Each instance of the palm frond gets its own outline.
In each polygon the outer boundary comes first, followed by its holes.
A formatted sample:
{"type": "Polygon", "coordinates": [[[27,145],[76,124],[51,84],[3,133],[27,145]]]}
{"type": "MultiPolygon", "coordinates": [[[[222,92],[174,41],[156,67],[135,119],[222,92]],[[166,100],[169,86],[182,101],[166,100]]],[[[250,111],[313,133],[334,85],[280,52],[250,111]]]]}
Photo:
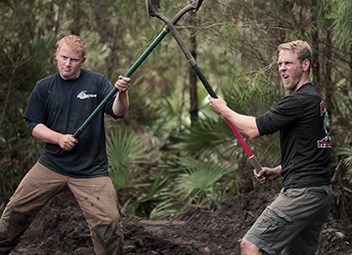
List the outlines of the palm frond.
{"type": "Polygon", "coordinates": [[[148,149],[143,141],[137,133],[121,128],[112,131],[108,134],[107,145],[107,152],[110,164],[109,169],[112,180],[115,186],[119,189],[124,188],[128,186],[138,182],[142,177],[138,171],[140,165],[148,164],[150,156],[148,149]]]}
{"type": "Polygon", "coordinates": [[[185,127],[185,129],[181,132],[173,134],[173,138],[179,141],[178,143],[175,143],[170,147],[176,149],[183,151],[186,151],[196,156],[203,153],[210,154],[214,153],[214,151],[219,150],[222,155],[226,150],[233,150],[233,147],[236,143],[235,139],[232,141],[233,137],[231,131],[227,126],[224,120],[217,118],[213,118],[210,116],[204,116],[204,118],[199,118],[197,122],[192,126],[185,127]]]}
{"type": "Polygon", "coordinates": [[[230,171],[230,170],[218,165],[211,165],[211,164],[198,161],[195,161],[188,166],[184,173],[179,175],[175,180],[175,192],[180,199],[188,203],[192,203],[203,204],[207,202],[212,202],[208,198],[216,198],[216,183],[225,175],[230,171]]]}
{"type": "Polygon", "coordinates": [[[352,174],[352,148],[350,147],[342,147],[344,148],[340,148],[337,150],[337,154],[340,155],[344,157],[343,161],[348,168],[349,172],[352,174]]]}
{"type": "Polygon", "coordinates": [[[163,181],[157,182],[161,185],[153,188],[154,192],[145,197],[143,202],[154,203],[154,206],[150,213],[150,217],[155,218],[168,216],[180,213],[189,206],[194,205],[211,207],[219,202],[223,188],[221,188],[221,179],[230,172],[230,168],[226,168],[220,165],[212,164],[189,158],[175,158],[164,165],[165,169],[161,169],[163,181]]]}

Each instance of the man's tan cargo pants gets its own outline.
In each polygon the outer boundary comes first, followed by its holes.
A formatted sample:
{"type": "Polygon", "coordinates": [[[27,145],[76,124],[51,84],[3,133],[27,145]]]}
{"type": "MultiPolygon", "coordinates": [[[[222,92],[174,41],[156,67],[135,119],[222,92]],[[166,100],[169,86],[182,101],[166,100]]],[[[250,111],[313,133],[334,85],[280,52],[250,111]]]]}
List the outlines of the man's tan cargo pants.
{"type": "Polygon", "coordinates": [[[97,255],[123,254],[123,237],[122,226],[117,204],[117,194],[109,177],[83,178],[74,178],[62,175],[55,172],[37,162],[22,180],[17,189],[13,195],[4,211],[0,221],[0,254],[9,254],[12,249],[17,245],[22,235],[28,227],[37,213],[46,203],[67,186],[71,190],[79,205],[88,224],[94,246],[94,250],[97,255]]]}

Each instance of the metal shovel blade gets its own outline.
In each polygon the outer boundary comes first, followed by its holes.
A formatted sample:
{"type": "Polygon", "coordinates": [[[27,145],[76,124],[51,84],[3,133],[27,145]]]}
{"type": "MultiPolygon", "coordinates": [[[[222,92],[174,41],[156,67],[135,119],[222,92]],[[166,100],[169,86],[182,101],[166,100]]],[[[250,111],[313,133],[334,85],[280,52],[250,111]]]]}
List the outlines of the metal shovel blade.
{"type": "Polygon", "coordinates": [[[204,0],[196,0],[198,1],[194,1],[195,3],[195,7],[196,5],[194,12],[197,12],[203,1],[204,0]]]}
{"type": "MultiPolygon", "coordinates": [[[[145,0],[146,4],[147,13],[149,17],[157,17],[160,11],[160,0],[145,0]]],[[[197,12],[201,5],[203,1],[204,0],[193,0],[189,5],[193,10],[193,12],[197,12]]]]}
{"type": "Polygon", "coordinates": [[[156,17],[159,9],[160,9],[160,1],[158,0],[145,0],[146,3],[147,13],[149,17],[156,17]]]}

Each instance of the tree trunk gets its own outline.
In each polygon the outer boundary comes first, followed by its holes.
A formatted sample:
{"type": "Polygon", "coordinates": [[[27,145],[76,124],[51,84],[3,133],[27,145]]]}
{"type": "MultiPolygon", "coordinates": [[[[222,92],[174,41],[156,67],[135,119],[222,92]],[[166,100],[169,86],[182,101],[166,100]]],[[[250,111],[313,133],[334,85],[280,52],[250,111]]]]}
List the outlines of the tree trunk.
{"type": "Polygon", "coordinates": [[[323,78],[325,89],[325,95],[326,99],[325,99],[330,115],[330,119],[334,110],[334,99],[333,101],[334,95],[334,88],[332,80],[332,44],[331,31],[329,31],[331,27],[330,24],[326,24],[327,33],[326,34],[326,40],[324,48],[324,53],[323,55],[325,59],[324,62],[324,74],[323,78]]]}
{"type": "Polygon", "coordinates": [[[312,69],[313,83],[317,86],[317,90],[320,91],[321,85],[322,87],[320,76],[320,68],[319,53],[318,55],[319,49],[319,36],[318,29],[314,29],[316,30],[312,33],[312,44],[314,47],[312,55],[313,61],[312,65],[312,69]]]}
{"type": "Polygon", "coordinates": [[[349,75],[349,79],[346,86],[345,91],[345,95],[348,95],[348,91],[351,89],[352,77],[352,46],[350,46],[349,49],[349,75]]]}
{"type": "MultiPolygon", "coordinates": [[[[311,44],[313,52],[312,55],[313,60],[312,67],[312,72],[313,82],[317,87],[317,89],[320,93],[321,86],[323,86],[323,84],[321,84],[320,73],[321,72],[320,68],[319,49],[320,51],[319,44],[319,29],[318,24],[317,17],[315,13],[315,8],[312,8],[311,13],[312,21],[311,19],[311,24],[314,24],[312,30],[311,38],[312,44],[311,44]]],[[[313,1],[313,6],[316,6],[316,1],[313,1]]]]}
{"type": "MultiPolygon", "coordinates": [[[[189,79],[190,107],[190,113],[191,125],[192,125],[197,121],[198,117],[198,110],[199,112],[198,105],[197,84],[197,76],[195,72],[191,66],[189,66],[189,79]]],[[[191,31],[191,36],[190,40],[191,44],[191,48],[190,51],[194,58],[195,60],[197,56],[197,44],[195,26],[196,28],[196,16],[195,14],[190,17],[191,18],[190,22],[192,27],[191,31]]]]}
{"type": "Polygon", "coordinates": [[[81,29],[81,20],[82,12],[80,7],[81,3],[81,2],[76,0],[71,4],[73,5],[72,16],[73,21],[72,22],[70,26],[70,28],[71,34],[78,35],[80,35],[81,29]]]}

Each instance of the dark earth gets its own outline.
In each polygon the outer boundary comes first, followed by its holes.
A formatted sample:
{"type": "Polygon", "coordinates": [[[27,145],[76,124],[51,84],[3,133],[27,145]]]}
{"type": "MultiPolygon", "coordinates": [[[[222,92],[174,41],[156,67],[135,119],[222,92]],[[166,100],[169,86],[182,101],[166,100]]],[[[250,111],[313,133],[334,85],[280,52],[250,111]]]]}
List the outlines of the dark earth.
{"type": "MultiPolygon", "coordinates": [[[[241,238],[254,222],[256,218],[270,201],[274,198],[273,194],[257,192],[237,195],[222,203],[219,209],[213,212],[199,208],[192,208],[182,215],[177,217],[160,220],[154,220],[134,218],[123,216],[123,220],[125,240],[125,250],[128,255],[136,254],[151,255],[195,255],[207,254],[222,255],[233,255],[240,254],[240,248],[239,243],[241,238]]],[[[94,254],[87,226],[83,216],[77,204],[70,193],[66,192],[56,197],[39,212],[34,221],[23,236],[20,243],[11,254],[16,255],[89,255],[94,254]]],[[[347,255],[352,254],[351,237],[351,231],[347,229],[348,224],[344,224],[341,219],[335,219],[331,217],[323,227],[321,234],[319,247],[316,255],[347,255]]]]}

